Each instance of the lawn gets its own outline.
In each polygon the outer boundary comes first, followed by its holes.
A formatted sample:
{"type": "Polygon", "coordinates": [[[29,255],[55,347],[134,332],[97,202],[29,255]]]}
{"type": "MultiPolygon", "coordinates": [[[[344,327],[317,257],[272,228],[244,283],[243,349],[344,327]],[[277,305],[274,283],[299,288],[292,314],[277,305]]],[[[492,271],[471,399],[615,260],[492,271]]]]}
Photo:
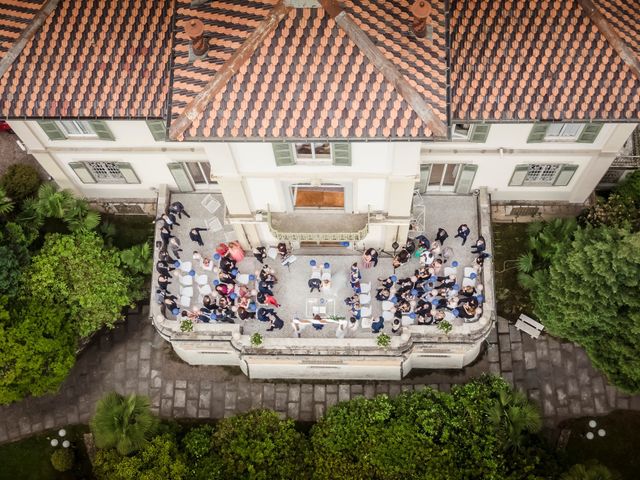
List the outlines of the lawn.
{"type": "Polygon", "coordinates": [[[528,236],[526,232],[528,223],[493,223],[494,239],[494,252],[495,284],[498,315],[510,320],[515,321],[521,313],[532,314],[532,308],[528,292],[519,285],[517,279],[517,269],[514,261],[522,254],[526,252],[526,248],[528,236]]]}
{"type": "Polygon", "coordinates": [[[567,464],[583,463],[590,459],[596,459],[601,463],[621,474],[623,480],[634,480],[639,478],[640,466],[640,456],[633,453],[640,451],[640,412],[632,411],[616,411],[604,417],[590,417],[568,420],[559,427],[571,429],[571,434],[565,450],[567,464]],[[588,422],[592,419],[596,420],[597,424],[596,428],[590,428],[588,422]],[[588,440],[585,435],[590,431],[596,436],[593,440],[588,440]],[[607,434],[603,437],[598,436],[597,431],[602,428],[607,434]]]}
{"type": "Polygon", "coordinates": [[[51,455],[55,448],[50,445],[50,439],[55,438],[60,439],[60,445],[62,441],[58,435],[58,429],[54,430],[19,441],[8,444],[0,445],[0,480],[65,480],[88,479],[93,478],[90,465],[81,436],[89,430],[86,426],[71,426],[66,428],[67,433],[64,438],[68,439],[71,443],[76,455],[76,466],[71,472],[60,473],[53,469],[50,460],[51,455]]]}

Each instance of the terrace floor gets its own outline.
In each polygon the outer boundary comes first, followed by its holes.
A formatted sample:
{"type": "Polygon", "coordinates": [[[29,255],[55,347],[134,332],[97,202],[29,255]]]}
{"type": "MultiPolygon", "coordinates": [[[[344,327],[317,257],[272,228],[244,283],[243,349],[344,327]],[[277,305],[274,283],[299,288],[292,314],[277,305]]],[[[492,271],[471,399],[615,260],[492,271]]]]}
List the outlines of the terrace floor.
{"type": "MultiPolygon", "coordinates": [[[[375,320],[382,313],[381,303],[375,299],[375,290],[378,285],[377,278],[385,278],[393,273],[392,263],[392,251],[388,254],[382,253],[377,267],[368,269],[362,268],[361,253],[348,247],[343,254],[304,256],[293,253],[298,259],[288,267],[282,266],[280,261],[267,258],[266,263],[273,267],[278,281],[273,291],[281,307],[275,310],[285,323],[284,329],[267,332],[268,324],[257,320],[235,320],[242,325],[243,333],[249,335],[258,332],[267,337],[296,337],[297,333],[291,321],[294,316],[303,319],[307,318],[307,303],[324,299],[328,309],[327,313],[348,318],[350,314],[343,300],[353,294],[348,281],[349,268],[352,263],[358,262],[361,269],[363,283],[371,282],[372,296],[371,306],[372,312],[371,318],[375,320]],[[320,265],[329,262],[332,274],[332,287],[328,291],[309,293],[308,282],[311,275],[310,262],[313,258],[320,265]]],[[[414,198],[414,213],[418,226],[418,231],[424,231],[428,239],[433,240],[439,227],[445,228],[450,235],[445,244],[454,250],[453,260],[459,261],[458,279],[463,278],[463,267],[472,265],[475,256],[469,251],[478,233],[477,200],[476,196],[425,196],[414,198]],[[460,239],[454,237],[461,223],[466,223],[472,232],[463,248],[460,239]]],[[[173,232],[180,240],[183,249],[181,261],[192,261],[193,252],[198,251],[203,256],[212,257],[216,246],[221,242],[226,242],[234,239],[232,227],[223,223],[224,203],[221,196],[214,196],[221,205],[213,216],[202,204],[205,194],[173,194],[170,201],[181,201],[192,218],[183,217],[179,226],[174,227],[173,232]],[[205,246],[201,248],[189,239],[188,232],[192,227],[203,227],[214,216],[221,222],[222,228],[217,231],[210,230],[201,232],[205,246]]],[[[302,330],[300,337],[336,337],[337,324],[327,324],[320,330],[316,330],[310,325],[302,330]]],[[[239,273],[254,274],[260,270],[260,264],[248,251],[245,259],[238,263],[239,273]]],[[[418,259],[414,257],[395,272],[398,278],[411,276],[419,266],[418,259]]],[[[352,330],[347,329],[346,337],[365,337],[373,335],[371,328],[352,330]]],[[[192,262],[197,275],[207,274],[210,285],[216,276],[213,272],[203,270],[199,262],[192,262]]],[[[176,269],[173,282],[169,288],[170,292],[179,297],[179,284],[177,276],[184,273],[176,269]]],[[[190,308],[200,308],[201,303],[195,286],[190,308]]],[[[385,326],[382,332],[391,333],[391,324],[385,326]]],[[[312,217],[316,213],[310,212],[307,216],[312,217]]],[[[319,214],[322,218],[327,215],[319,214]]]]}

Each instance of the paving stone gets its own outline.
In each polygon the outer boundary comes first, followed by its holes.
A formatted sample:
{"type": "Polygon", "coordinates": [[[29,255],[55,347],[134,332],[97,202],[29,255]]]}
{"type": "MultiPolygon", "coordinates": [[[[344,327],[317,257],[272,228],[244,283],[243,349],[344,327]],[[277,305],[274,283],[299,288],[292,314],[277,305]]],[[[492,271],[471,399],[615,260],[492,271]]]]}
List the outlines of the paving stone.
{"type": "Polygon", "coordinates": [[[363,394],[364,388],[363,390],[363,385],[359,384],[352,384],[351,387],[351,398],[354,398],[358,396],[362,396],[363,394]]]}
{"type": "Polygon", "coordinates": [[[321,419],[324,416],[326,408],[324,403],[315,403],[314,408],[314,417],[316,421],[321,419]]]}
{"type": "Polygon", "coordinates": [[[604,382],[602,378],[603,377],[598,376],[593,378],[591,382],[592,390],[594,394],[603,394],[605,390],[604,386],[604,382]]]}
{"type": "Polygon", "coordinates": [[[177,389],[176,389],[174,393],[174,408],[184,408],[186,405],[186,394],[185,390],[177,389]]]}
{"type": "Polygon", "coordinates": [[[251,408],[256,409],[262,408],[263,386],[261,383],[253,383],[251,386],[251,408]]]}
{"type": "Polygon", "coordinates": [[[249,381],[243,378],[237,385],[237,403],[236,408],[241,411],[248,411],[251,407],[251,385],[249,381]]]}
{"type": "Polygon", "coordinates": [[[499,337],[499,343],[500,351],[503,352],[510,352],[511,350],[511,345],[510,338],[508,334],[500,334],[499,337]]]}
{"type": "Polygon", "coordinates": [[[500,364],[498,363],[490,363],[489,366],[489,372],[493,374],[499,374],[500,372],[500,364]]]}
{"type": "Polygon", "coordinates": [[[338,401],[338,394],[327,394],[326,397],[326,405],[327,409],[335,405],[337,405],[338,401]]]}
{"type": "Polygon", "coordinates": [[[200,395],[198,399],[198,406],[200,410],[206,410],[208,411],[211,404],[211,391],[209,390],[201,390],[200,395]]]}
{"type": "Polygon", "coordinates": [[[609,409],[608,409],[604,395],[598,395],[594,397],[593,398],[596,413],[601,414],[603,414],[608,413],[609,409]]]}
{"type": "Polygon", "coordinates": [[[314,401],[317,402],[324,402],[325,400],[326,390],[325,385],[320,384],[316,384],[314,387],[314,401]]]}
{"type": "Polygon", "coordinates": [[[207,390],[211,390],[212,386],[212,382],[209,380],[201,380],[200,383],[200,390],[202,391],[207,390]]]}
{"type": "Polygon", "coordinates": [[[538,359],[537,361],[538,365],[537,370],[538,375],[543,378],[550,378],[554,372],[551,365],[549,361],[543,360],[538,359]]]}
{"type": "MultiPolygon", "coordinates": [[[[237,396],[237,392],[234,390],[226,390],[225,393],[224,401],[224,405],[225,411],[228,410],[234,410],[236,407],[237,396]]],[[[266,393],[265,396],[266,398],[266,393]]]]}
{"type": "Polygon", "coordinates": [[[148,396],[149,394],[150,386],[148,380],[144,379],[139,379],[138,383],[137,390],[136,390],[139,395],[148,396]]]}
{"type": "Polygon", "coordinates": [[[540,404],[541,394],[540,390],[536,389],[532,389],[528,391],[528,397],[533,401],[540,404]]]}
{"type": "Polygon", "coordinates": [[[501,369],[503,372],[512,370],[512,358],[509,352],[503,352],[501,351],[500,355],[500,359],[501,369]]]}
{"type": "Polygon", "coordinates": [[[375,385],[371,384],[366,384],[364,387],[364,396],[369,399],[371,399],[375,397],[375,385]]]}
{"type": "Polygon", "coordinates": [[[499,334],[504,333],[509,333],[509,325],[507,320],[500,318],[497,321],[497,330],[499,334]]]}
{"type": "MultiPolygon", "coordinates": [[[[300,385],[296,384],[290,384],[288,387],[288,401],[291,402],[299,402],[300,400],[300,385]]],[[[336,387],[336,393],[337,391],[337,385],[336,387]]]]}
{"type": "Polygon", "coordinates": [[[559,406],[567,406],[568,404],[568,400],[567,393],[565,389],[566,388],[558,387],[556,390],[556,396],[558,403],[559,406]]]}
{"type": "Polygon", "coordinates": [[[619,409],[628,410],[630,407],[630,402],[628,398],[625,398],[619,397],[616,402],[616,407],[619,409]]]}
{"type": "Polygon", "coordinates": [[[138,357],[137,352],[128,352],[126,356],[126,367],[124,367],[128,370],[137,370],[138,366],[138,357]]]}
{"type": "Polygon", "coordinates": [[[18,424],[19,430],[21,435],[27,435],[31,433],[32,432],[30,419],[26,417],[23,417],[19,419],[18,424]]]}
{"type": "Polygon", "coordinates": [[[186,416],[190,418],[196,418],[198,415],[198,400],[193,399],[189,399],[187,402],[186,407],[186,416]]]}
{"type": "Polygon", "coordinates": [[[158,370],[151,370],[151,387],[153,388],[157,388],[161,387],[162,383],[162,378],[160,375],[160,371],[158,370]]]}
{"type": "Polygon", "coordinates": [[[552,349],[554,350],[550,350],[550,355],[551,363],[553,367],[561,367],[562,363],[562,358],[561,351],[557,349],[552,349]]]}
{"type": "Polygon", "coordinates": [[[287,392],[276,392],[275,399],[275,410],[280,411],[285,411],[287,407],[287,396],[288,398],[287,392]]]}
{"type": "Polygon", "coordinates": [[[590,366],[590,362],[588,357],[585,351],[581,349],[576,349],[575,352],[576,360],[578,368],[587,368],[590,366]]]}
{"type": "Polygon", "coordinates": [[[537,364],[535,352],[530,352],[526,351],[525,353],[524,351],[524,358],[525,368],[528,369],[535,369],[537,364]]]}
{"type": "Polygon", "coordinates": [[[536,354],[538,358],[538,360],[541,360],[547,358],[549,354],[549,349],[547,344],[544,340],[540,341],[540,339],[536,344],[536,354]]]}
{"type": "Polygon", "coordinates": [[[522,343],[512,343],[511,352],[513,361],[522,361],[524,357],[522,343]]]}
{"type": "Polygon", "coordinates": [[[314,406],[313,398],[313,394],[311,393],[303,392],[301,394],[300,407],[300,411],[303,412],[313,412],[313,404],[314,406]]]}
{"type": "Polygon", "coordinates": [[[547,335],[546,338],[546,340],[548,344],[548,346],[551,350],[560,348],[560,343],[558,340],[551,336],[547,335]]]}
{"type": "Polygon", "coordinates": [[[313,388],[314,388],[313,384],[302,384],[301,387],[301,392],[304,393],[313,393],[313,388]]]}
{"type": "Polygon", "coordinates": [[[579,383],[583,388],[590,384],[591,380],[589,373],[589,370],[585,368],[582,368],[578,370],[578,381],[579,383]]]}
{"type": "Polygon", "coordinates": [[[513,374],[512,372],[502,372],[502,376],[505,380],[505,381],[511,385],[514,385],[514,381],[513,374]]]}
{"type": "Polygon", "coordinates": [[[199,395],[199,382],[197,381],[189,381],[187,384],[187,391],[186,393],[188,398],[193,399],[197,399],[199,395]]]}
{"type": "Polygon", "coordinates": [[[515,327],[511,327],[509,330],[509,335],[511,343],[520,343],[522,340],[521,332],[517,329],[515,327]]]}
{"type": "Polygon", "coordinates": [[[573,344],[569,342],[562,342],[560,345],[561,350],[572,356],[574,356],[575,352],[575,348],[573,344]]]}
{"type": "Polygon", "coordinates": [[[571,357],[567,358],[567,355],[565,355],[562,360],[562,368],[564,375],[569,376],[575,376],[576,374],[576,369],[575,360],[571,357]]]}
{"type": "Polygon", "coordinates": [[[160,415],[164,417],[169,417],[172,415],[173,411],[173,403],[171,398],[162,398],[160,408],[160,415]]]}
{"type": "Polygon", "coordinates": [[[444,392],[450,392],[451,386],[449,383],[445,383],[443,384],[439,384],[439,388],[438,386],[439,391],[444,392]]]}
{"type": "Polygon", "coordinates": [[[338,385],[336,384],[327,384],[326,387],[326,393],[329,394],[337,394],[338,392],[338,385]]]}
{"type": "Polygon", "coordinates": [[[605,388],[606,392],[606,397],[610,408],[615,408],[616,404],[617,393],[617,389],[615,387],[608,385],[607,384],[605,388]]]}
{"type": "Polygon", "coordinates": [[[559,407],[556,409],[556,413],[557,417],[561,418],[565,418],[569,417],[569,408],[567,407],[559,407]]]}
{"type": "Polygon", "coordinates": [[[548,399],[544,399],[546,400],[543,400],[543,409],[545,416],[549,417],[553,417],[556,413],[555,408],[552,401],[548,399]]]}
{"type": "Polygon", "coordinates": [[[185,380],[176,380],[175,383],[175,388],[178,389],[186,389],[187,385],[187,381],[185,380]]]}
{"type": "Polygon", "coordinates": [[[141,360],[139,364],[138,376],[141,378],[145,378],[149,376],[150,372],[150,361],[146,360],[141,360]]]}
{"type": "Polygon", "coordinates": [[[299,416],[299,403],[295,402],[289,402],[287,405],[287,416],[292,419],[297,419],[299,416]]]}
{"type": "Polygon", "coordinates": [[[398,395],[400,393],[401,389],[401,388],[400,384],[396,383],[393,383],[389,385],[389,395],[390,397],[394,397],[398,395]]]}
{"type": "Polygon", "coordinates": [[[410,392],[414,390],[413,385],[407,384],[403,384],[401,387],[401,391],[404,392],[410,392]]]}
{"type": "Polygon", "coordinates": [[[151,356],[151,344],[148,342],[144,342],[140,344],[139,356],[140,360],[150,360],[151,356]]]}
{"type": "Polygon", "coordinates": [[[636,410],[640,409],[640,396],[632,396],[634,397],[630,398],[630,408],[636,410]]]}
{"type": "Polygon", "coordinates": [[[493,327],[490,332],[489,337],[488,335],[487,340],[490,344],[494,344],[498,342],[498,333],[496,328],[494,327],[493,327]]]}
{"type": "Polygon", "coordinates": [[[388,395],[389,393],[389,385],[385,383],[378,383],[375,385],[376,395],[381,395],[383,394],[388,395]]]}
{"type": "Polygon", "coordinates": [[[499,350],[498,346],[490,345],[487,350],[487,357],[489,362],[498,362],[499,360],[499,350]]]}
{"type": "Polygon", "coordinates": [[[174,389],[174,384],[172,381],[168,380],[168,381],[163,382],[162,389],[162,396],[165,397],[173,397],[174,389]]]}
{"type": "Polygon", "coordinates": [[[211,413],[209,409],[198,408],[198,418],[211,418],[211,413]]]}
{"type": "Polygon", "coordinates": [[[339,402],[341,402],[350,400],[351,396],[351,392],[350,385],[342,384],[340,384],[339,387],[338,394],[339,402]]]}
{"type": "Polygon", "coordinates": [[[263,386],[263,396],[262,400],[264,408],[274,408],[275,402],[275,386],[269,383],[265,383],[263,386]]]}
{"type": "Polygon", "coordinates": [[[569,378],[566,383],[567,391],[568,396],[573,397],[579,396],[579,392],[580,392],[577,379],[575,378],[569,378]]]}
{"type": "Polygon", "coordinates": [[[288,392],[288,384],[286,383],[280,383],[280,382],[275,384],[275,388],[276,394],[279,393],[284,393],[288,392]]]}

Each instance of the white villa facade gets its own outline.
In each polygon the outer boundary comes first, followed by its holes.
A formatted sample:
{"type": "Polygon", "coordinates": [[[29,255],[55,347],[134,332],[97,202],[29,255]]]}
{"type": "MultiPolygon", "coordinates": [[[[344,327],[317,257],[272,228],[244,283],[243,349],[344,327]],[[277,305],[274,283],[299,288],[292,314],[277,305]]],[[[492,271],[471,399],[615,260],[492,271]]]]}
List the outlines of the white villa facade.
{"type": "MultiPolygon", "coordinates": [[[[425,142],[380,141],[340,143],[337,161],[335,144],[319,155],[296,155],[296,147],[302,150],[301,142],[282,143],[254,142],[167,142],[153,130],[157,122],[133,121],[99,121],[100,139],[94,128],[95,122],[78,120],[82,133],[73,135],[64,129],[67,122],[49,121],[12,121],[11,125],[27,149],[59,185],[91,200],[102,203],[135,203],[154,202],[160,185],[166,185],[173,192],[221,192],[228,208],[228,215],[245,247],[273,243],[275,239],[266,222],[255,222],[256,212],[315,214],[320,213],[366,214],[370,212],[384,215],[386,222],[370,230],[360,239],[367,245],[389,248],[394,241],[402,242],[408,230],[414,191],[444,195],[467,194],[486,186],[493,203],[505,201],[526,203],[533,201],[582,204],[590,195],[635,127],[635,123],[581,124],[552,124],[555,135],[535,136],[545,124],[491,124],[473,126],[466,139],[456,130],[451,141],[425,142]],[[316,192],[325,189],[341,198],[336,203],[309,205],[297,197],[306,190],[316,192]],[[289,158],[282,158],[282,148],[291,150],[289,158]]],[[[314,148],[320,150],[322,145],[316,141],[314,148]]]]}

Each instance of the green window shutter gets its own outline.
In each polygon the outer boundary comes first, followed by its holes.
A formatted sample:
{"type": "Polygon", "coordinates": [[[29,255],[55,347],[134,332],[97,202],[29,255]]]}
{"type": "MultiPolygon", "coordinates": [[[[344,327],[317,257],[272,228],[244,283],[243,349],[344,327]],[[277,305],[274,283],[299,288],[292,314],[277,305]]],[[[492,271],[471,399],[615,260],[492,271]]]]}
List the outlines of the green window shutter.
{"type": "Polygon", "coordinates": [[[130,163],[126,162],[118,162],[117,165],[119,169],[127,184],[137,184],[141,183],[132,167],[130,163]]]}
{"type": "Polygon", "coordinates": [[[513,173],[508,186],[519,186],[523,185],[525,179],[528,171],[528,165],[524,164],[516,166],[513,173]]]}
{"type": "Polygon", "coordinates": [[[166,140],[166,128],[164,120],[147,120],[146,123],[155,141],[162,141],[166,140]]]}
{"type": "Polygon", "coordinates": [[[89,122],[93,130],[97,135],[100,139],[104,140],[115,141],[115,137],[114,136],[108,127],[105,121],[97,120],[93,120],[89,122]]]}
{"type": "Polygon", "coordinates": [[[350,143],[332,143],[332,153],[333,165],[338,166],[351,166],[352,164],[350,143]]]}
{"type": "Polygon", "coordinates": [[[575,173],[578,168],[578,165],[571,164],[569,165],[563,165],[560,170],[553,183],[554,186],[567,186],[570,182],[575,173]]]}
{"type": "Polygon", "coordinates": [[[431,164],[420,164],[420,179],[418,185],[418,190],[420,194],[426,193],[431,167],[431,164]]]}
{"type": "Polygon", "coordinates": [[[70,168],[74,171],[82,183],[89,184],[93,184],[98,183],[93,176],[90,171],[83,162],[70,162],[69,164],[70,168]]]}
{"type": "Polygon", "coordinates": [[[477,169],[477,165],[468,164],[462,166],[462,170],[458,178],[457,183],[455,188],[455,192],[459,194],[468,194],[471,190],[477,169]]]}
{"type": "Polygon", "coordinates": [[[533,125],[527,140],[527,143],[539,143],[544,142],[544,140],[549,124],[543,123],[537,123],[533,125]]]}
{"type": "Polygon", "coordinates": [[[602,123],[591,123],[585,125],[580,135],[576,141],[579,143],[593,143],[596,139],[603,125],[602,123]]]}
{"type": "Polygon", "coordinates": [[[66,136],[57,124],[55,120],[38,120],[38,123],[50,140],[66,140],[66,136]]]}
{"type": "Polygon", "coordinates": [[[470,138],[470,142],[479,143],[485,143],[487,139],[491,126],[486,124],[480,124],[478,125],[474,125],[470,138]]]}
{"type": "Polygon", "coordinates": [[[295,165],[295,158],[294,158],[291,145],[288,143],[273,143],[272,146],[274,154],[275,160],[277,166],[286,166],[295,165]]]}
{"type": "Polygon", "coordinates": [[[190,192],[195,190],[184,167],[182,163],[176,162],[168,163],[167,165],[173,177],[180,192],[190,192]]]}

